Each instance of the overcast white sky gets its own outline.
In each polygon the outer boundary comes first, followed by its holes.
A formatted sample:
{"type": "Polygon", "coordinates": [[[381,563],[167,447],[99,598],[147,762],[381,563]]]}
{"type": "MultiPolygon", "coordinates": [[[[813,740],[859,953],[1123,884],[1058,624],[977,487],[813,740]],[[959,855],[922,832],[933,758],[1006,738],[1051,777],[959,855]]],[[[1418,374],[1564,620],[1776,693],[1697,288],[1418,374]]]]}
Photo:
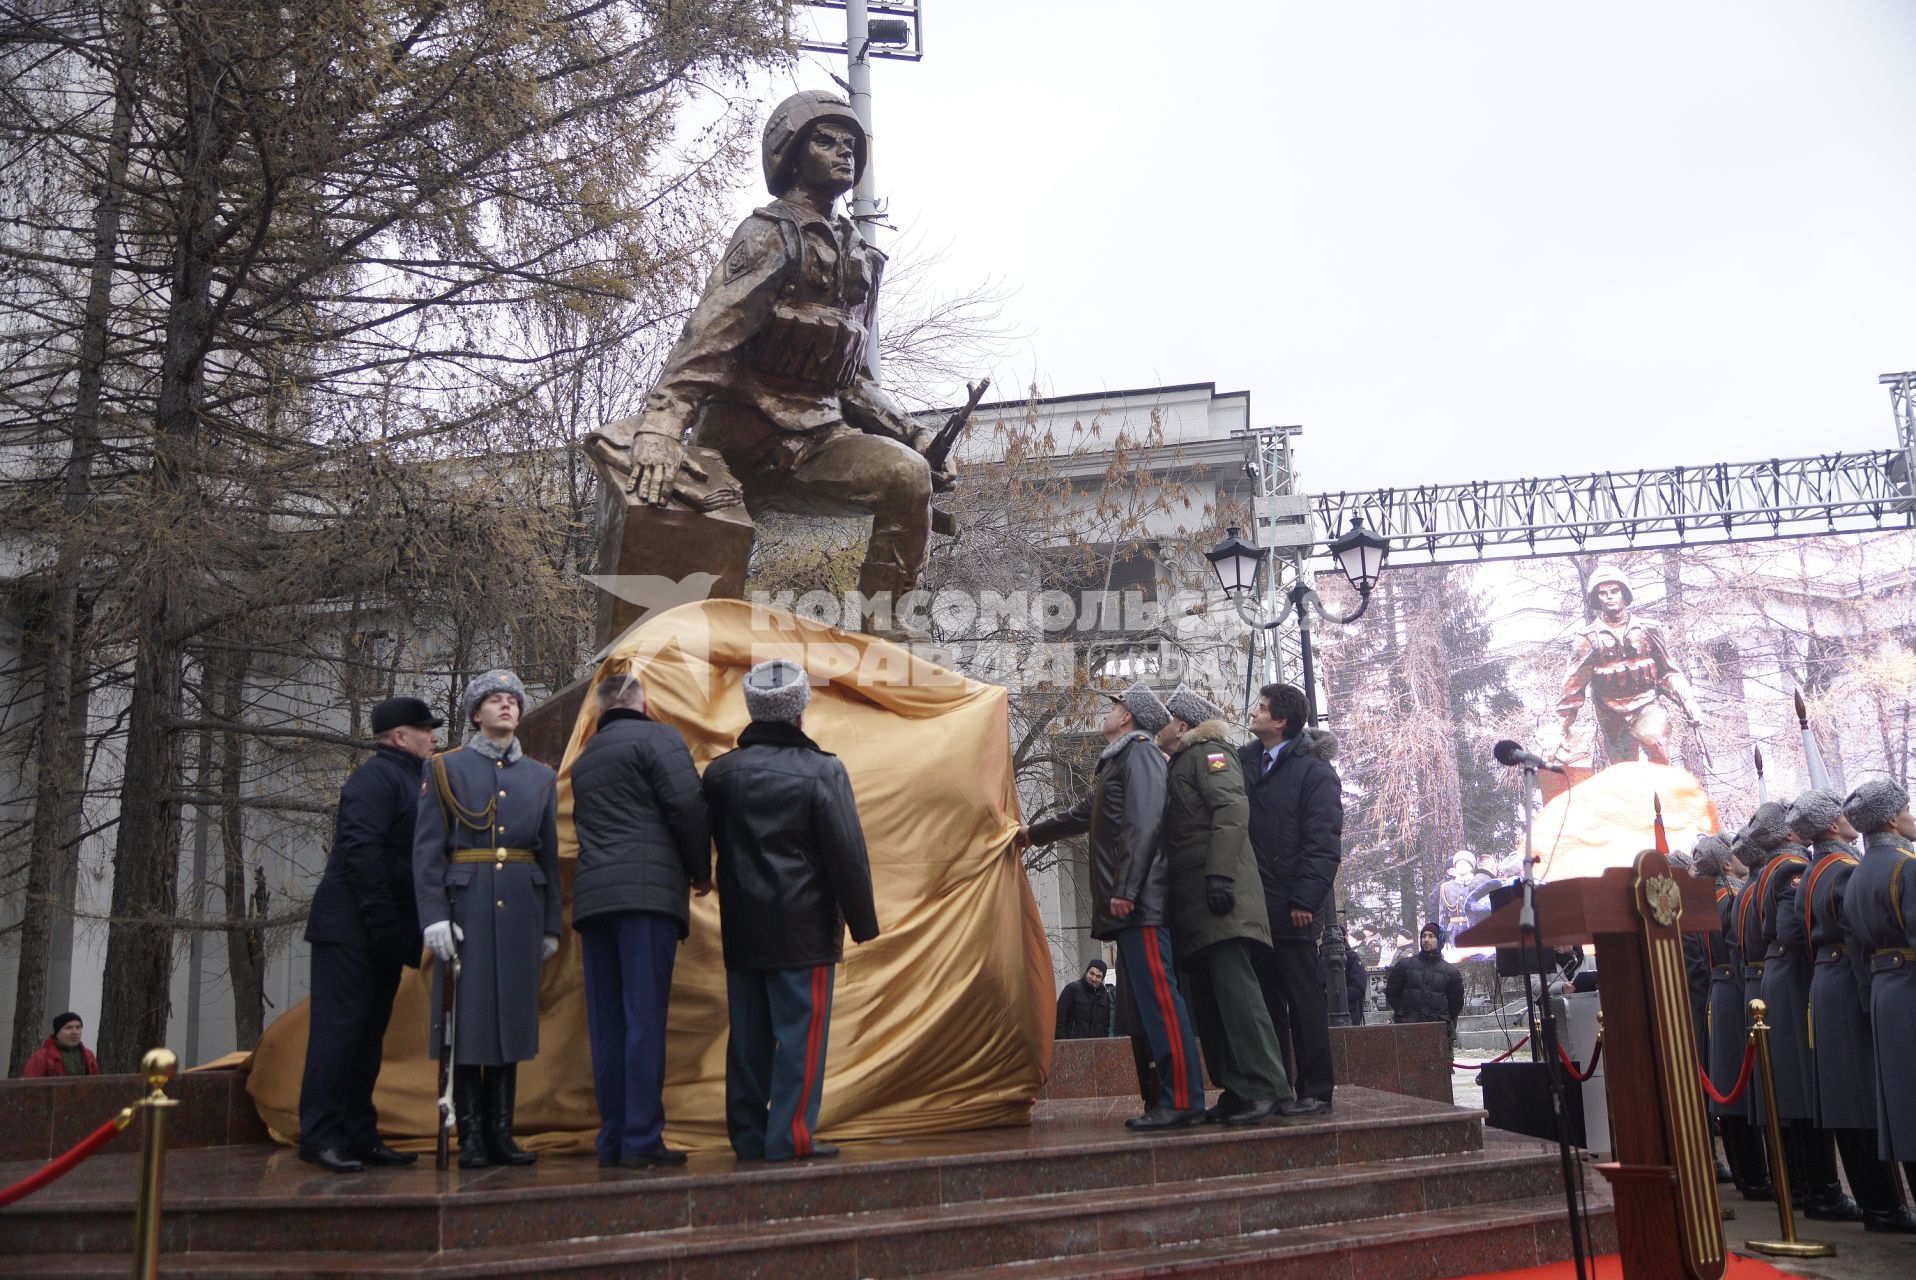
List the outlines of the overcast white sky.
{"type": "MultiPolygon", "coordinates": [[[[1007,317],[1027,338],[995,378],[1006,394],[1035,380],[1045,395],[1200,381],[1251,391],[1255,423],[1303,423],[1303,485],[1320,490],[1883,448],[1895,443],[1888,398],[1876,375],[1916,366],[1916,4],[1906,0],[1613,0],[1604,4],[1406,0],[1175,4],[1104,0],[926,0],[926,60],[875,64],[876,175],[895,222],[951,249],[944,276],[953,288],[995,275],[1017,290],[1007,317]]],[[[829,86],[841,60],[816,57],[767,91],[829,86]]]]}

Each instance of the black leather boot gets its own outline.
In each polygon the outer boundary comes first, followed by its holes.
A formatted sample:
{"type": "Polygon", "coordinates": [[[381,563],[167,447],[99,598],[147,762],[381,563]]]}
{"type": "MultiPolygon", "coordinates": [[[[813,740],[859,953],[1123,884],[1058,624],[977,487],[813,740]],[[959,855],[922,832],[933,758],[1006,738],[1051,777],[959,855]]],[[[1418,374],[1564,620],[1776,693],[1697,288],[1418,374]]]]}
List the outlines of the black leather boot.
{"type": "Polygon", "coordinates": [[[537,1156],[518,1147],[511,1136],[516,1088],[516,1064],[486,1068],[486,1144],[491,1163],[512,1166],[527,1166],[536,1162],[537,1156]]]}
{"type": "Polygon", "coordinates": [[[463,1169],[483,1168],[490,1162],[484,1138],[484,1123],[481,1106],[482,1086],[482,1067],[455,1065],[453,1073],[453,1098],[455,1121],[459,1137],[459,1166],[463,1169]]]}

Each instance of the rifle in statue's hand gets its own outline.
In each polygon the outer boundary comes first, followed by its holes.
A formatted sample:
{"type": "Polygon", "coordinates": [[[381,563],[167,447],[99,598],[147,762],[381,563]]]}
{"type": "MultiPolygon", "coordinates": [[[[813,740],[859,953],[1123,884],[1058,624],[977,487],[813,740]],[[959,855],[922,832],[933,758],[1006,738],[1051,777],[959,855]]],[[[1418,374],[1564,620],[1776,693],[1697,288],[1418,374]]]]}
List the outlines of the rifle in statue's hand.
{"type": "Polygon", "coordinates": [[[968,384],[968,398],[965,404],[953,412],[922,452],[934,474],[934,492],[946,492],[954,486],[955,478],[948,468],[949,455],[969,423],[970,418],[991,383],[988,376],[975,385],[968,384]]]}
{"type": "Polygon", "coordinates": [[[460,963],[456,953],[450,962],[440,962],[443,974],[440,1028],[438,1123],[436,1138],[435,1168],[443,1173],[450,1167],[450,1136],[456,1124],[453,1096],[456,994],[460,963]]]}

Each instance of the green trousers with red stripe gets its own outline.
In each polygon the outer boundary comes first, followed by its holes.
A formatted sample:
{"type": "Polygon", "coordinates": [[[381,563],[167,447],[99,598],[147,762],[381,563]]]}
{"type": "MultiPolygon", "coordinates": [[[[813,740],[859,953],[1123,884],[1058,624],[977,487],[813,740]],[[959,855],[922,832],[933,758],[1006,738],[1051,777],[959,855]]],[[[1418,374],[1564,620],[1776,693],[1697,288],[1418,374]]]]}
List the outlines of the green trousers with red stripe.
{"type": "Polygon", "coordinates": [[[1157,925],[1123,929],[1117,936],[1121,988],[1129,992],[1156,1065],[1160,1087],[1158,1105],[1180,1110],[1205,1107],[1202,1067],[1191,1018],[1177,982],[1168,929],[1157,925]]]}
{"type": "Polygon", "coordinates": [[[822,1097],[835,966],[823,965],[809,968],[778,970],[726,970],[730,1027],[726,1069],[726,1120],[732,1148],[740,1159],[786,1160],[811,1154],[822,1097]]]}

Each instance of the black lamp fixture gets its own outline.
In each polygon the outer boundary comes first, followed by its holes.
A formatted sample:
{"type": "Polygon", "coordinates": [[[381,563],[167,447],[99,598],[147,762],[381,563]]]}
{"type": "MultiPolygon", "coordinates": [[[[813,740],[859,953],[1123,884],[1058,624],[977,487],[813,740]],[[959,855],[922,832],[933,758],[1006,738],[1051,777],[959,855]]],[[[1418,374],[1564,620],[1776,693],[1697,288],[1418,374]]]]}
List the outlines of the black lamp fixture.
{"type": "Polygon", "coordinates": [[[1248,615],[1252,593],[1270,550],[1242,540],[1239,525],[1228,526],[1225,540],[1205,553],[1225,593],[1253,625],[1269,629],[1283,624],[1294,609],[1300,612],[1308,606],[1324,619],[1341,625],[1353,622],[1365,612],[1377,579],[1388,557],[1389,541],[1365,528],[1360,519],[1353,518],[1350,529],[1329,544],[1328,549],[1361,598],[1357,610],[1345,617],[1325,611],[1316,593],[1302,579],[1289,591],[1287,608],[1275,619],[1258,622],[1248,615]]]}
{"type": "Polygon", "coordinates": [[[1228,525],[1226,539],[1205,554],[1228,597],[1235,600],[1254,589],[1259,572],[1269,555],[1268,549],[1243,541],[1240,535],[1240,526],[1228,525]]]}
{"type": "Polygon", "coordinates": [[[905,20],[893,18],[872,19],[867,26],[868,41],[874,45],[890,47],[902,47],[911,44],[911,25],[905,20]]]}

